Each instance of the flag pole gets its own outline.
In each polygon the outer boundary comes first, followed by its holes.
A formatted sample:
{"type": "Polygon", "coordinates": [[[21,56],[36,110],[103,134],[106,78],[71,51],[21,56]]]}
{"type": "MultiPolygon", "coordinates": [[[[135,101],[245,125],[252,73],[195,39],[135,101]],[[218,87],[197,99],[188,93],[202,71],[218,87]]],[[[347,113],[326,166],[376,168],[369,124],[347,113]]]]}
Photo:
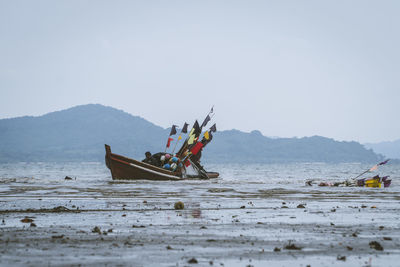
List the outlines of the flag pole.
{"type": "Polygon", "coordinates": [[[172,153],[173,155],[175,150],[177,146],[177,143],[178,145],[180,138],[179,140],[179,136],[178,139],[173,149],[172,153]]]}
{"type": "Polygon", "coordinates": [[[182,137],[181,134],[182,136],[182,129],[177,139],[177,142],[176,142],[174,147],[172,153],[173,154],[176,148],[178,143],[179,143],[180,139],[179,137],[183,138],[182,137]]]}
{"type": "Polygon", "coordinates": [[[386,160],[377,164],[365,171],[360,174],[354,178],[351,179],[354,180],[363,175],[367,173],[377,169],[378,167],[378,166],[386,164],[389,160],[389,159],[386,160]]]}
{"type": "Polygon", "coordinates": [[[176,142],[173,150],[172,153],[173,154],[176,148],[178,143],[179,143],[180,139],[182,139],[182,133],[187,133],[187,128],[189,125],[189,124],[185,122],[183,127],[182,127],[179,135],[177,139],[177,142],[176,142]]]}
{"type": "Polygon", "coordinates": [[[365,171],[354,178],[351,179],[354,180],[363,175],[371,171],[369,170],[371,169],[369,169],[365,171]]]}
{"type": "MultiPolygon", "coordinates": [[[[189,139],[190,133],[194,129],[195,123],[194,123],[190,132],[189,131],[189,136],[185,139],[184,143],[180,149],[179,149],[178,153],[180,153],[180,157],[183,152],[185,148],[186,150],[187,143],[189,139]]],[[[206,118],[212,113],[214,113],[213,108],[214,108],[214,104],[210,110],[207,115],[206,118]]],[[[202,127],[200,127],[200,131],[199,136],[200,138],[202,127]]]]}

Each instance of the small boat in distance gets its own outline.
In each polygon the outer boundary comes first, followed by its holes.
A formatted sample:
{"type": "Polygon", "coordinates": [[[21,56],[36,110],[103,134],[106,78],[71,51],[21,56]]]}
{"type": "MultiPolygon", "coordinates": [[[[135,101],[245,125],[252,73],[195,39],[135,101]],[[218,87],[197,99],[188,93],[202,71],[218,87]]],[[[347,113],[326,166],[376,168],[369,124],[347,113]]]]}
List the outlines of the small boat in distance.
{"type": "Polygon", "coordinates": [[[164,181],[171,180],[200,179],[207,179],[218,178],[219,173],[215,172],[206,172],[197,168],[197,173],[188,174],[185,172],[175,172],[168,170],[155,166],[139,161],[126,157],[116,154],[112,153],[109,145],[105,144],[105,148],[106,152],[105,159],[106,166],[110,169],[113,180],[153,180],[164,181]]]}

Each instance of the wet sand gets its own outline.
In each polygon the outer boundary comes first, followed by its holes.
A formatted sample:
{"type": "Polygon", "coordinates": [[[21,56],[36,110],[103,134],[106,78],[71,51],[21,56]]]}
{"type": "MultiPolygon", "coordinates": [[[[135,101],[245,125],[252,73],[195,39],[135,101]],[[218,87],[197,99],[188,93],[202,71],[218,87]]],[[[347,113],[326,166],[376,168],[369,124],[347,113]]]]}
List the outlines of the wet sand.
{"type": "Polygon", "coordinates": [[[358,188],[329,188],[309,187],[302,185],[279,184],[267,185],[251,179],[246,183],[222,178],[215,181],[151,182],[125,183],[101,179],[95,183],[81,183],[79,178],[71,181],[62,180],[37,183],[39,178],[19,178],[13,181],[2,178],[1,188],[0,233],[0,265],[7,266],[79,265],[180,266],[326,266],[332,265],[349,266],[397,266],[400,259],[400,196],[398,190],[358,188]],[[173,204],[181,200],[186,206],[183,210],[175,210],[173,204]]]}

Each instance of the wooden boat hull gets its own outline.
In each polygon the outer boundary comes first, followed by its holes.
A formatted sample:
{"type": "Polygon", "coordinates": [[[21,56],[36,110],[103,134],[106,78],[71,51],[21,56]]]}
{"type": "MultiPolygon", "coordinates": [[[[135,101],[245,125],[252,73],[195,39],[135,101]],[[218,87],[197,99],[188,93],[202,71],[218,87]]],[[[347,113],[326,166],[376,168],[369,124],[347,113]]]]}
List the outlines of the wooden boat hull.
{"type": "MultiPolygon", "coordinates": [[[[109,145],[105,145],[106,153],[105,158],[106,166],[110,169],[112,176],[112,180],[148,180],[167,181],[176,180],[174,181],[189,179],[200,179],[203,177],[194,177],[182,178],[179,174],[139,161],[116,154],[112,153],[109,145]]],[[[207,172],[207,176],[211,179],[212,178],[218,178],[219,174],[216,172],[207,172]]]]}

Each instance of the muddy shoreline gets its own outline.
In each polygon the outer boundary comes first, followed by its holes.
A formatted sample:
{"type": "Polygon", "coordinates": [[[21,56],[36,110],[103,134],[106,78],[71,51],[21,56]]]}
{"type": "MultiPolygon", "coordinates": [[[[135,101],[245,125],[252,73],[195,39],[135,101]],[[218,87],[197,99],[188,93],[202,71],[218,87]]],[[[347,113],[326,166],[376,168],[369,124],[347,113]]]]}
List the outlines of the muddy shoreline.
{"type": "Polygon", "coordinates": [[[223,178],[213,182],[203,181],[170,182],[166,183],[144,182],[121,183],[109,180],[108,173],[96,180],[79,178],[75,181],[47,180],[36,178],[19,178],[11,182],[7,180],[0,184],[0,266],[80,266],[253,266],[397,266],[400,259],[400,197],[398,188],[382,189],[354,188],[321,188],[304,186],[303,180],[290,178],[283,184],[272,184],[251,180],[245,181],[223,178]],[[181,200],[185,206],[184,210],[174,210],[174,203],[181,200]]]}
{"type": "MultiPolygon", "coordinates": [[[[104,265],[161,266],[190,265],[189,261],[194,257],[200,265],[221,264],[232,266],[261,265],[272,260],[284,265],[301,260],[311,265],[334,264],[338,261],[342,264],[365,263],[381,261],[390,266],[391,261],[394,267],[396,258],[400,260],[400,230],[398,222],[400,212],[396,196],[392,196],[393,203],[385,198],[385,202],[377,204],[377,200],[346,198],[340,191],[337,195],[325,194],[328,198],[319,197],[317,202],[312,196],[296,197],[296,191],[283,195],[279,193],[279,199],[269,196],[263,198],[245,197],[241,194],[241,198],[216,196],[214,200],[203,196],[207,203],[193,202],[193,198],[178,198],[186,203],[186,209],[178,211],[173,208],[175,199],[165,200],[156,198],[122,199],[86,199],[77,201],[86,206],[102,206],[104,201],[108,203],[109,209],[74,209],[78,204],[71,200],[70,207],[55,209],[1,210],[0,215],[4,222],[0,227],[1,265],[39,265],[43,264],[56,265],[104,265]],[[370,247],[369,242],[377,242],[383,246],[382,252],[370,247]],[[20,221],[27,217],[32,219],[35,226],[20,221]],[[284,249],[290,244],[295,244],[299,249],[284,249]],[[100,230],[96,232],[92,230],[97,226],[100,230]],[[301,203],[305,208],[298,208],[301,203]],[[262,205],[267,200],[268,205],[262,205]]],[[[6,197],[3,201],[18,203],[18,197],[6,197]]],[[[46,197],[41,200],[25,198],[25,201],[36,202],[46,201],[46,197]]],[[[318,192],[309,192],[313,196],[318,192]]]]}

